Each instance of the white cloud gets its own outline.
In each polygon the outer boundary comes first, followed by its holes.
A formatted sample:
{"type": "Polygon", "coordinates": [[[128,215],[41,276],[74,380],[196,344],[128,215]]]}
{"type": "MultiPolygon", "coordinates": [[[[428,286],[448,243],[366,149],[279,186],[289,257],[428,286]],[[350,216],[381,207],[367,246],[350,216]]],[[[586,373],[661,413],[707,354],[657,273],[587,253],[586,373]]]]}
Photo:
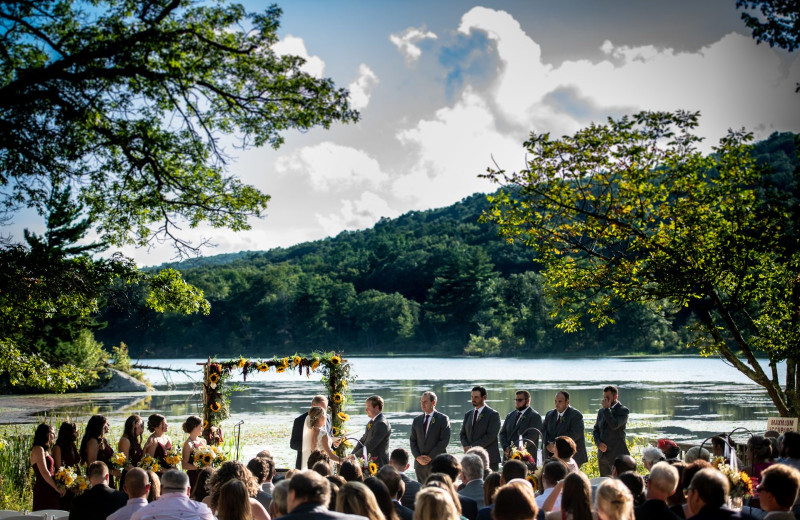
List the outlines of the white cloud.
{"type": "Polygon", "coordinates": [[[380,196],[370,191],[364,191],[358,200],[342,200],[341,212],[326,215],[316,214],[317,219],[328,236],[333,236],[344,230],[354,230],[368,228],[375,224],[381,217],[392,218],[398,216],[399,212],[391,208],[387,202],[380,196]]]}
{"type": "Polygon", "coordinates": [[[401,33],[389,35],[390,40],[400,51],[404,56],[407,62],[412,62],[417,60],[421,55],[421,49],[415,44],[425,39],[438,39],[437,35],[432,32],[417,28],[410,27],[401,33]]]}
{"type": "Polygon", "coordinates": [[[349,147],[338,145],[327,141],[316,145],[301,148],[276,160],[275,165],[276,172],[280,174],[291,174],[302,177],[307,177],[308,181],[314,190],[321,191],[340,191],[351,187],[378,186],[386,180],[388,176],[382,171],[378,161],[365,152],[349,147]]]}
{"type": "Polygon", "coordinates": [[[359,67],[358,76],[356,80],[348,86],[350,93],[350,99],[352,107],[357,110],[361,110],[367,107],[369,103],[372,89],[379,83],[378,77],[367,65],[362,63],[359,67]]]}
{"type": "Polygon", "coordinates": [[[275,53],[281,56],[286,55],[297,55],[307,60],[301,68],[301,70],[317,78],[324,77],[325,63],[319,56],[310,56],[307,50],[303,38],[288,35],[271,47],[275,53]]]}

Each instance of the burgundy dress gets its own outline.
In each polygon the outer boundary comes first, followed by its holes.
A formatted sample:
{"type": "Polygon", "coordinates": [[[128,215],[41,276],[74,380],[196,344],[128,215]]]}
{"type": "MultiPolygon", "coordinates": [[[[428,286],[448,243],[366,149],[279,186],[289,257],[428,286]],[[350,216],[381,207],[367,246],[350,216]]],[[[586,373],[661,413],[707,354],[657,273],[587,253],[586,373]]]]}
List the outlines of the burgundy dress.
{"type": "MultiPolygon", "coordinates": [[[[62,467],[72,467],[78,476],[81,474],[79,465],[80,459],[77,450],[74,446],[69,447],[59,446],[62,453],[62,467]]],[[[67,490],[64,496],[60,498],[60,509],[67,511],[70,510],[72,501],[74,497],[73,491],[67,490]]]]}
{"type": "MultiPolygon", "coordinates": [[[[60,494],[44,480],[39,469],[39,465],[35,464],[33,468],[35,475],[35,481],[33,489],[33,504],[32,511],[51,509],[60,509],[60,494]]],[[[45,452],[45,464],[52,477],[55,471],[54,466],[54,458],[49,454],[45,452]]]]}
{"type": "MultiPolygon", "coordinates": [[[[102,442],[99,442],[97,456],[97,460],[103,462],[111,469],[110,459],[114,455],[114,451],[106,439],[102,439],[102,442]]],[[[116,488],[114,476],[109,475],[109,487],[116,488]]]]}
{"type": "Polygon", "coordinates": [[[138,466],[144,454],[142,446],[138,443],[135,444],[131,441],[131,446],[128,453],[128,464],[134,466],[138,466]]]}
{"type": "Polygon", "coordinates": [[[154,457],[158,462],[161,469],[158,473],[160,475],[167,471],[169,469],[173,469],[175,466],[168,465],[165,460],[168,451],[172,449],[172,445],[169,439],[166,444],[162,445],[161,443],[156,442],[156,447],[154,453],[154,457]]]}
{"type": "MultiPolygon", "coordinates": [[[[201,470],[197,469],[187,470],[187,474],[189,478],[190,484],[191,489],[194,489],[197,479],[201,470]]],[[[195,449],[198,445],[194,444],[195,443],[190,443],[192,449],[190,452],[189,459],[190,463],[193,463],[194,453],[195,449]]],[[[198,444],[202,447],[202,443],[198,444]]]]}

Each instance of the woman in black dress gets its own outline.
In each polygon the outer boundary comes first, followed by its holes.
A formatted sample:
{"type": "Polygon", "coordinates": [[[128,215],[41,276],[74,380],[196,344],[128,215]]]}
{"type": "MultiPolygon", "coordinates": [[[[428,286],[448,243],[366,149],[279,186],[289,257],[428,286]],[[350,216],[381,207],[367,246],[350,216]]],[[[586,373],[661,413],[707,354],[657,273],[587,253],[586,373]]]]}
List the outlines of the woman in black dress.
{"type": "MultiPolygon", "coordinates": [[[[55,470],[57,471],[62,467],[71,467],[77,475],[81,474],[79,465],[80,459],[79,453],[76,444],[78,436],[77,424],[70,422],[65,422],[61,424],[54,446],[52,449],[55,470]]],[[[69,511],[74,494],[68,489],[65,494],[60,500],[60,509],[69,511]]]]}
{"type": "MultiPolygon", "coordinates": [[[[106,418],[102,415],[94,415],[89,419],[81,444],[79,452],[81,463],[88,465],[96,461],[102,461],[111,469],[110,460],[114,453],[113,448],[105,437],[109,430],[109,426],[106,418]]],[[[109,476],[109,486],[115,487],[114,477],[109,476]]]]}
{"type": "Polygon", "coordinates": [[[54,460],[50,453],[50,447],[55,439],[55,435],[51,426],[47,424],[40,424],[35,431],[32,449],[30,455],[30,459],[35,475],[35,481],[33,489],[33,511],[60,508],[59,498],[64,495],[64,491],[59,489],[53,477],[55,473],[54,460]]]}

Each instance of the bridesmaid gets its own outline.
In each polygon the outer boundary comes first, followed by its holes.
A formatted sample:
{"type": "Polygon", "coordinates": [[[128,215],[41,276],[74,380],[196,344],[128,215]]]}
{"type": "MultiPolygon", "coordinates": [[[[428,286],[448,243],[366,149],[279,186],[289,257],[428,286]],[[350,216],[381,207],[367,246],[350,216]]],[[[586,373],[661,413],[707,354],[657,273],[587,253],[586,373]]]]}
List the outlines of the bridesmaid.
{"type": "MultiPolygon", "coordinates": [[[[80,474],[80,469],[79,465],[80,459],[79,453],[76,444],[78,437],[78,429],[76,424],[71,422],[64,422],[60,427],[52,452],[54,460],[54,467],[57,472],[60,467],[71,467],[75,470],[76,474],[80,474]]],[[[65,494],[60,498],[60,509],[69,511],[74,494],[68,489],[65,494]]]]}
{"type": "Polygon", "coordinates": [[[53,477],[55,471],[53,458],[50,454],[50,447],[56,437],[50,425],[46,424],[40,424],[35,431],[30,457],[35,476],[35,481],[33,489],[33,511],[52,509],[60,509],[60,498],[66,492],[59,490],[53,477]]]}
{"type": "MultiPolygon", "coordinates": [[[[113,448],[105,437],[109,430],[109,426],[106,418],[102,415],[93,415],[88,422],[82,440],[79,452],[82,464],[88,465],[98,460],[103,462],[111,469],[110,460],[114,453],[113,448]]],[[[115,487],[114,477],[109,476],[109,486],[115,487]]]]}
{"type": "Polygon", "coordinates": [[[207,444],[201,436],[203,430],[202,419],[196,416],[189,416],[182,426],[183,431],[189,435],[183,446],[182,453],[182,469],[186,471],[189,477],[191,489],[194,489],[200,470],[193,464],[194,450],[207,444]]]}
{"type": "Polygon", "coordinates": [[[166,419],[161,414],[151,414],[148,419],[147,427],[151,434],[146,442],[144,449],[145,453],[155,458],[159,463],[161,470],[157,473],[163,473],[168,469],[173,468],[166,464],[165,458],[168,451],[172,449],[171,439],[165,434],[168,430],[168,425],[166,419]]]}
{"type": "Polygon", "coordinates": [[[127,418],[124,424],[123,433],[118,443],[118,451],[126,456],[126,466],[131,466],[136,467],[140,462],[144,452],[141,444],[144,427],[143,421],[139,415],[134,414],[127,418]]]}

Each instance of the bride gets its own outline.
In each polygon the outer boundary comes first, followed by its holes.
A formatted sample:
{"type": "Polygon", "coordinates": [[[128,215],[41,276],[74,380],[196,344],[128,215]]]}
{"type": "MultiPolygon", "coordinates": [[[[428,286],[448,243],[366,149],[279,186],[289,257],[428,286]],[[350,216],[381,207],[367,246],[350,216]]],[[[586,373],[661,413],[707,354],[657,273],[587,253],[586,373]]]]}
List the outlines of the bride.
{"type": "Polygon", "coordinates": [[[303,436],[301,470],[309,469],[307,465],[308,458],[314,450],[319,450],[325,452],[333,462],[339,463],[342,460],[336,455],[331,446],[331,440],[325,429],[326,416],[324,408],[317,406],[312,406],[305,420],[303,436]]]}

